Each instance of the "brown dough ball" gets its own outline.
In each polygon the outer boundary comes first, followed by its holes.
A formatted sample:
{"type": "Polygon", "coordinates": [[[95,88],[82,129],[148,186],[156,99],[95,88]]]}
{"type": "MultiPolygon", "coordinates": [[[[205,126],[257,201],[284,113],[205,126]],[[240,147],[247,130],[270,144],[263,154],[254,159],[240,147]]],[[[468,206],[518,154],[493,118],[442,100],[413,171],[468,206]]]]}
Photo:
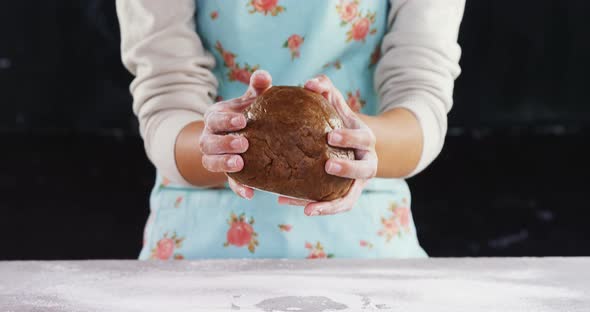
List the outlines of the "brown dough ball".
{"type": "Polygon", "coordinates": [[[335,158],[354,159],[354,152],[349,149],[336,148],[328,145],[326,136],[331,130],[343,127],[343,122],[324,97],[303,88],[287,86],[274,86],[258,97],[245,113],[247,120],[247,127],[237,133],[247,138],[249,142],[249,149],[241,155],[245,161],[243,171],[227,174],[238,182],[248,186],[292,197],[320,201],[332,200],[346,195],[354,180],[330,175],[325,172],[325,164],[329,157],[335,158]]]}

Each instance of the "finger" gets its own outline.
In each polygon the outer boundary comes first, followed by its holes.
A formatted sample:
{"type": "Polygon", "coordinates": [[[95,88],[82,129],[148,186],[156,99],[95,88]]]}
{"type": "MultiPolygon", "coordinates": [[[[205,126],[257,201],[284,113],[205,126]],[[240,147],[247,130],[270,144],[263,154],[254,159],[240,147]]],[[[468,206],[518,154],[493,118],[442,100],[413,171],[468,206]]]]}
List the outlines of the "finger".
{"type": "Polygon", "coordinates": [[[205,116],[205,124],[209,132],[214,133],[222,133],[226,132],[235,131],[242,129],[246,126],[247,122],[245,116],[241,113],[233,112],[213,111],[205,116]]]}
{"type": "Polygon", "coordinates": [[[357,129],[363,127],[363,124],[360,119],[356,114],[350,107],[338,90],[337,98],[338,96],[339,100],[335,100],[331,102],[332,105],[336,111],[343,121],[344,127],[352,129],[357,129]]]}
{"type": "Polygon", "coordinates": [[[359,198],[366,183],[358,180],[353,183],[353,184],[348,193],[343,197],[332,201],[324,202],[316,202],[308,204],[304,209],[304,213],[309,216],[332,215],[348,211],[350,211],[359,198]]]}
{"type": "Polygon", "coordinates": [[[251,75],[248,89],[245,94],[245,96],[257,96],[261,94],[269,88],[271,87],[272,83],[272,79],[271,74],[264,70],[257,70],[251,75]]]}
{"type": "Polygon", "coordinates": [[[241,112],[254,102],[256,96],[250,96],[246,97],[240,97],[215,103],[210,108],[210,113],[217,111],[226,111],[241,112]]]}
{"type": "Polygon", "coordinates": [[[212,172],[237,172],[243,169],[243,165],[244,165],[242,157],[238,155],[233,155],[230,154],[226,155],[202,155],[202,164],[204,168],[212,172]]]}
{"type": "Polygon", "coordinates": [[[334,108],[343,120],[344,124],[347,128],[359,128],[359,121],[357,116],[352,110],[338,89],[336,88],[328,77],[324,75],[320,75],[309,80],[305,83],[304,87],[309,90],[320,94],[326,98],[334,108]]]}
{"type": "Polygon", "coordinates": [[[242,136],[234,135],[225,135],[203,134],[200,139],[199,145],[202,153],[206,155],[234,154],[243,153],[248,149],[248,140],[242,136]]]}
{"type": "Polygon", "coordinates": [[[331,81],[327,76],[323,75],[319,75],[309,80],[304,84],[304,88],[324,96],[327,100],[331,101],[331,94],[333,89],[333,85],[331,81]]]}
{"type": "Polygon", "coordinates": [[[376,174],[377,168],[377,164],[371,156],[366,159],[362,160],[353,160],[334,158],[328,159],[326,162],[325,169],[327,173],[336,176],[354,179],[368,179],[373,178],[376,174]]]}
{"type": "Polygon", "coordinates": [[[374,134],[368,129],[362,128],[360,129],[336,129],[332,131],[328,134],[328,142],[330,145],[338,147],[351,148],[362,150],[373,150],[375,146],[375,142],[376,140],[374,134]]]}
{"type": "Polygon", "coordinates": [[[254,190],[251,188],[237,182],[233,179],[228,177],[228,183],[230,188],[235,193],[241,197],[250,200],[254,195],[254,190]]]}
{"type": "Polygon", "coordinates": [[[278,199],[278,203],[284,205],[302,206],[306,206],[308,204],[312,202],[313,201],[308,200],[291,198],[283,196],[279,196],[278,199]]]}
{"type": "Polygon", "coordinates": [[[339,213],[348,211],[352,209],[352,205],[347,205],[345,200],[341,199],[337,199],[337,200],[326,202],[311,203],[304,208],[304,214],[310,216],[314,216],[333,215],[339,213]]]}
{"type": "Polygon", "coordinates": [[[346,101],[339,90],[335,87],[331,80],[327,76],[322,74],[317,76],[306,83],[305,87],[317,93],[322,94],[333,106],[340,103],[344,107],[348,108],[348,112],[352,112],[348,105],[346,101]]]}

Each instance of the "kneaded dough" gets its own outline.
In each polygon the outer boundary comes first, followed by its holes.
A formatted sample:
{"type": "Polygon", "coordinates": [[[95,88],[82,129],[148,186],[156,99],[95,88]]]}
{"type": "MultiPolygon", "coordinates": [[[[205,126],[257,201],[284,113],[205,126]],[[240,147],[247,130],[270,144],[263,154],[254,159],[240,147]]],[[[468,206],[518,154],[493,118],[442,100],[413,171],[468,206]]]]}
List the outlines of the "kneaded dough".
{"type": "Polygon", "coordinates": [[[351,187],[353,180],[330,175],[325,172],[325,164],[328,158],[355,159],[353,150],[332,147],[327,144],[327,134],[334,129],[343,128],[343,122],[324,97],[300,87],[282,86],[275,86],[266,91],[246,110],[247,127],[237,133],[247,138],[249,142],[249,148],[242,156],[244,160],[244,167],[241,172],[227,174],[241,184],[292,197],[320,201],[332,200],[344,196],[351,187]]]}

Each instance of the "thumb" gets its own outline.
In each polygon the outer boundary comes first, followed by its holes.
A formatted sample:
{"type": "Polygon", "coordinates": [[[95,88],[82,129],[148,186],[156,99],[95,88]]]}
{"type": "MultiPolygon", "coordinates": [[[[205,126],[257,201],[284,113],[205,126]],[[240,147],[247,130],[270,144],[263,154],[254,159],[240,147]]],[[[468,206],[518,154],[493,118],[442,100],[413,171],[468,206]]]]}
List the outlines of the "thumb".
{"type": "Polygon", "coordinates": [[[359,121],[358,118],[354,112],[350,107],[339,90],[335,87],[330,79],[324,75],[320,75],[309,80],[305,83],[304,87],[309,90],[319,94],[326,98],[342,119],[346,127],[354,129],[358,128],[359,121]]]}
{"type": "Polygon", "coordinates": [[[257,70],[250,76],[250,83],[248,88],[244,96],[247,97],[253,96],[257,96],[261,94],[265,91],[272,86],[272,77],[267,71],[263,70],[257,70]]]}

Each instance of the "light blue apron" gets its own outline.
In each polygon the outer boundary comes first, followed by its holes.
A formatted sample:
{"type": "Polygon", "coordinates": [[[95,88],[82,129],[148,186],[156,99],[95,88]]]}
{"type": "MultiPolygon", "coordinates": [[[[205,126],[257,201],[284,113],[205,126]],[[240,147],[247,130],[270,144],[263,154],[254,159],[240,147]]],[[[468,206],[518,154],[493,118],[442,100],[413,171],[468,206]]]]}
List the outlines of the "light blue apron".
{"type": "MultiPolygon", "coordinates": [[[[352,211],[332,216],[306,217],[302,207],[278,205],[276,195],[257,191],[251,201],[242,199],[227,189],[182,188],[158,177],[150,199],[151,213],[145,228],[144,246],[139,259],[254,258],[383,258],[427,257],[418,242],[411,214],[411,197],[406,181],[395,179],[373,179],[352,211]]],[[[374,68],[379,55],[379,44],[385,32],[388,4],[386,0],[337,1],[265,0],[229,1],[197,0],[197,30],[206,48],[214,54],[217,63],[214,72],[219,81],[219,97],[228,99],[240,96],[245,92],[250,74],[258,68],[268,70],[272,76],[274,85],[301,85],[307,80],[321,73],[326,74],[340,90],[353,108],[362,108],[364,114],[376,115],[378,101],[373,85],[374,68]]]]}

